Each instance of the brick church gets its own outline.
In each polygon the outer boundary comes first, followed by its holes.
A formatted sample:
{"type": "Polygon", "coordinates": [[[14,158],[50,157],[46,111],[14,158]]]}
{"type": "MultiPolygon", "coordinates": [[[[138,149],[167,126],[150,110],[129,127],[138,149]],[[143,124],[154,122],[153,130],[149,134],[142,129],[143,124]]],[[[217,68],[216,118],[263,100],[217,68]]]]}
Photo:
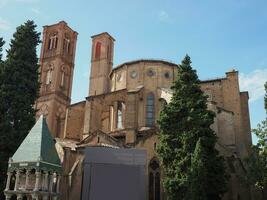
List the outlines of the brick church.
{"type": "MultiPolygon", "coordinates": [[[[162,186],[162,169],[155,150],[158,142],[158,134],[159,130],[156,122],[163,106],[170,101],[172,94],[170,88],[177,74],[178,64],[162,60],[145,59],[126,62],[113,67],[113,59],[115,39],[106,32],[92,36],[92,47],[90,72],[90,81],[88,95],[85,100],[71,105],[71,93],[74,68],[76,44],[78,33],[71,29],[66,22],[62,21],[54,25],[44,26],[43,37],[40,59],[40,96],[36,103],[37,119],[42,115],[46,118],[49,129],[56,141],[56,147],[62,166],[62,173],[59,191],[62,200],[80,199],[81,194],[83,170],[84,148],[90,146],[102,146],[108,148],[138,148],[147,150],[147,183],[147,199],[152,200],[167,199],[162,186]]],[[[232,70],[226,73],[225,77],[201,81],[201,87],[208,96],[208,108],[216,113],[213,128],[219,138],[217,147],[221,153],[225,157],[230,176],[228,193],[224,195],[224,200],[247,200],[252,199],[249,190],[240,183],[237,177],[246,173],[242,160],[248,153],[252,143],[251,139],[248,100],[248,92],[239,91],[238,71],[232,70]]]]}

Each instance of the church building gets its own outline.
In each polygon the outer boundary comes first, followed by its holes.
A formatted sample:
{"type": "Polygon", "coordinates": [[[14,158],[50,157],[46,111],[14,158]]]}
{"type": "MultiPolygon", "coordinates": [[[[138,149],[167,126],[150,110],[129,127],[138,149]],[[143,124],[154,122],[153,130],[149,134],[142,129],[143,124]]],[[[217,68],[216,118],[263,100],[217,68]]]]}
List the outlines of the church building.
{"type": "MultiPolygon", "coordinates": [[[[62,21],[54,25],[44,26],[43,37],[40,59],[40,96],[36,102],[37,118],[42,115],[46,118],[49,129],[56,141],[56,148],[62,164],[62,170],[60,184],[60,199],[65,200],[81,199],[84,152],[85,147],[100,146],[108,148],[134,148],[147,150],[146,181],[146,192],[148,200],[163,200],[167,197],[162,185],[163,172],[156,151],[159,129],[157,122],[161,110],[165,104],[169,103],[172,95],[170,88],[177,75],[179,65],[165,60],[143,59],[122,63],[117,66],[113,66],[113,60],[115,39],[109,33],[105,32],[92,36],[92,44],[89,91],[85,100],[71,105],[71,94],[77,37],[78,33],[71,29],[66,22],[62,21]]],[[[251,200],[250,191],[239,182],[238,177],[246,172],[242,160],[247,154],[252,144],[251,138],[248,102],[249,97],[246,91],[240,91],[237,70],[226,71],[225,77],[201,81],[200,86],[204,93],[208,95],[208,108],[216,113],[212,127],[219,138],[217,148],[225,158],[230,177],[228,193],[224,195],[224,200],[251,200]]]]}

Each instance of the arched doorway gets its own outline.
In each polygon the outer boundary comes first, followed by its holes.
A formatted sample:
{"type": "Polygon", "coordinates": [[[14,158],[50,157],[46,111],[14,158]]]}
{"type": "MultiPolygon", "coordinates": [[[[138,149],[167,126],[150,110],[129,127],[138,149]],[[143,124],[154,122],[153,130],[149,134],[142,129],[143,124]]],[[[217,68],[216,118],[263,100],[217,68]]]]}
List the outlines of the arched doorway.
{"type": "Polygon", "coordinates": [[[149,166],[149,200],[160,200],[160,170],[159,161],[155,158],[154,158],[150,161],[149,166]]]}

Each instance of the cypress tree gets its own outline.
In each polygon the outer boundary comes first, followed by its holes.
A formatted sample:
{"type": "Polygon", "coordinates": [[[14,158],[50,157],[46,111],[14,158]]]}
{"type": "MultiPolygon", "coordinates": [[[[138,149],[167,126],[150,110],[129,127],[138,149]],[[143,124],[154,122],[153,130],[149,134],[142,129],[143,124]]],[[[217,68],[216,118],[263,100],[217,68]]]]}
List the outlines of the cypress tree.
{"type": "Polygon", "coordinates": [[[207,194],[205,188],[205,184],[207,181],[207,174],[206,161],[208,156],[205,151],[203,147],[203,140],[200,138],[197,143],[196,146],[194,153],[192,157],[192,163],[190,179],[190,185],[189,192],[187,198],[187,199],[194,200],[206,200],[207,198],[207,194]]]}
{"type": "MultiPolygon", "coordinates": [[[[1,118],[0,125],[0,149],[1,155],[0,170],[6,178],[6,172],[8,164],[8,159],[12,156],[35,122],[35,114],[34,103],[38,96],[39,87],[38,78],[38,72],[39,66],[36,51],[37,46],[40,42],[40,34],[35,30],[36,26],[33,21],[28,21],[17,28],[11,41],[10,48],[7,52],[7,57],[2,67],[0,87],[0,114],[1,118]]],[[[1,192],[4,191],[0,187],[1,192]]]]}
{"type": "MultiPolygon", "coordinates": [[[[4,185],[4,178],[6,174],[4,173],[3,168],[3,163],[4,165],[2,158],[4,159],[4,157],[1,146],[2,144],[2,134],[3,134],[0,130],[0,199],[4,199],[3,193],[4,185]]],[[[4,42],[3,38],[0,38],[0,96],[1,94],[1,84],[3,76],[2,77],[3,65],[2,56],[3,46],[5,42],[4,42]]],[[[0,113],[0,126],[1,128],[1,124],[3,120],[3,117],[0,113]]]]}
{"type": "Polygon", "coordinates": [[[215,115],[212,111],[207,110],[207,96],[204,95],[200,88],[200,83],[196,71],[192,69],[190,56],[186,55],[182,63],[178,68],[178,75],[171,88],[174,93],[170,102],[163,110],[160,115],[159,124],[160,128],[159,143],[157,151],[163,165],[164,171],[164,178],[163,183],[166,191],[167,191],[169,200],[185,199],[188,195],[190,184],[191,186],[190,179],[192,163],[192,157],[198,140],[202,137],[208,138],[208,142],[210,145],[210,150],[213,154],[208,156],[213,156],[206,165],[210,166],[206,174],[210,177],[205,184],[205,190],[215,187],[212,183],[219,183],[219,189],[214,192],[219,195],[225,191],[226,185],[226,177],[224,171],[224,163],[222,158],[218,156],[218,152],[214,148],[217,139],[215,133],[210,127],[213,123],[215,115]],[[220,163],[213,163],[215,160],[220,163]],[[211,167],[213,164],[217,167],[211,167]],[[221,168],[217,168],[220,164],[221,168]]]}
{"type": "Polygon", "coordinates": [[[215,148],[215,142],[214,138],[205,136],[198,139],[194,153],[192,157],[192,163],[190,177],[189,179],[190,189],[187,195],[187,200],[218,200],[222,199],[222,195],[226,192],[226,184],[228,176],[224,163],[223,157],[219,156],[218,152],[215,148]]]}

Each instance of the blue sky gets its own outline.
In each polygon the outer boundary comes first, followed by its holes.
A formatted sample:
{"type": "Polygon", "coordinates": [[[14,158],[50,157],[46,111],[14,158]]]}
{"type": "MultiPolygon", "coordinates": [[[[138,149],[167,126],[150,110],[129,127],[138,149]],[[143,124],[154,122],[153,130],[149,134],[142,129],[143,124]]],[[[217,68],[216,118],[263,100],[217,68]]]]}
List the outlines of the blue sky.
{"type": "Polygon", "coordinates": [[[250,94],[250,106],[251,124],[254,128],[258,122],[264,119],[266,115],[263,106],[263,85],[267,78],[267,0],[261,0],[170,0],[51,0],[0,0],[0,37],[4,37],[7,43],[4,47],[8,48],[8,44],[16,27],[29,19],[33,19],[38,26],[38,30],[42,32],[42,26],[56,23],[62,20],[66,21],[70,26],[79,33],[76,54],[72,102],[78,102],[88,95],[90,58],[91,52],[91,40],[90,36],[102,32],[107,31],[116,39],[115,48],[114,66],[126,61],[142,58],[158,58],[180,63],[186,53],[190,54],[195,69],[197,69],[200,79],[206,79],[226,76],[225,72],[233,68],[239,71],[241,90],[248,90],[250,94]]]}

